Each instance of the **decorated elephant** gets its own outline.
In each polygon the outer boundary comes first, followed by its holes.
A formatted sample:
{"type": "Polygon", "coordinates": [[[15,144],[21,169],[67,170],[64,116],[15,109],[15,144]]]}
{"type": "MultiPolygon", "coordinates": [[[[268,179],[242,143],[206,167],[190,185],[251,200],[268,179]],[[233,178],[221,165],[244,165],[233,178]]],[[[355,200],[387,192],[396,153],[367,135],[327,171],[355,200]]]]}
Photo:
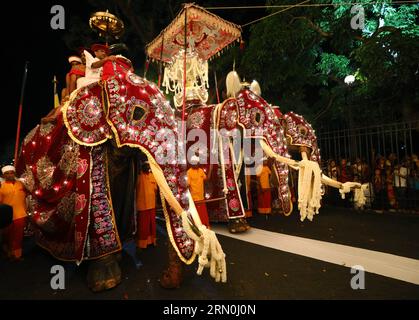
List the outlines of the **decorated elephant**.
{"type": "Polygon", "coordinates": [[[187,93],[188,100],[186,106],[187,114],[188,152],[200,155],[205,168],[211,175],[207,188],[206,198],[211,220],[228,222],[229,231],[233,233],[244,232],[248,230],[245,213],[249,208],[249,192],[246,178],[249,162],[260,165],[263,153],[276,160],[272,167],[277,183],[277,194],[281,212],[287,216],[293,211],[289,183],[289,167],[300,171],[299,186],[299,199],[298,206],[302,221],[306,218],[311,220],[320,207],[320,202],[322,195],[322,183],[341,189],[343,194],[350,191],[354,187],[358,187],[358,183],[341,183],[333,180],[322,174],[319,165],[321,159],[315,132],[311,126],[303,117],[292,112],[283,115],[278,107],[270,105],[260,95],[260,87],[255,83],[242,85],[236,72],[227,75],[227,93],[232,97],[216,105],[205,105],[197,95],[194,99],[193,91],[187,93]],[[291,160],[290,151],[301,153],[301,161],[291,160]],[[199,139],[198,130],[204,130],[206,140],[199,139]],[[264,150],[258,154],[259,160],[254,150],[259,147],[264,150]]]}
{"type": "Polygon", "coordinates": [[[41,123],[26,136],[22,145],[17,165],[18,172],[24,180],[30,195],[31,218],[36,230],[36,242],[58,259],[80,263],[89,259],[88,285],[94,292],[115,287],[122,279],[117,259],[124,240],[131,238],[135,230],[135,210],[132,199],[134,193],[136,160],[140,151],[146,157],[159,186],[169,238],[169,266],[162,275],[161,284],[165,287],[176,287],[180,285],[181,277],[180,261],[190,265],[199,256],[198,275],[206,267],[210,267],[210,272],[216,281],[226,281],[225,255],[214,233],[201,224],[185,180],[185,166],[182,137],[177,127],[174,114],[169,103],[155,85],[131,72],[126,72],[75,90],[54,120],[41,123]]]}
{"type": "Polygon", "coordinates": [[[230,111],[230,119],[226,118],[225,122],[233,123],[233,118],[237,116],[238,124],[248,130],[249,137],[259,140],[264,153],[276,160],[273,171],[278,181],[278,195],[280,202],[280,206],[284,215],[289,215],[292,210],[292,205],[289,188],[288,177],[289,167],[299,171],[298,192],[298,207],[302,221],[306,218],[312,221],[314,214],[318,213],[322,192],[322,184],[328,185],[340,189],[342,197],[355,188],[360,188],[361,184],[354,182],[342,183],[331,179],[322,173],[319,165],[321,158],[314,129],[303,117],[292,112],[282,114],[279,108],[268,103],[260,96],[261,92],[259,86],[256,81],[249,85],[241,83],[237,73],[233,71],[227,77],[227,93],[233,97],[224,102],[221,108],[223,114],[227,115],[230,111]],[[301,162],[291,159],[291,153],[297,152],[301,154],[301,162]]]}

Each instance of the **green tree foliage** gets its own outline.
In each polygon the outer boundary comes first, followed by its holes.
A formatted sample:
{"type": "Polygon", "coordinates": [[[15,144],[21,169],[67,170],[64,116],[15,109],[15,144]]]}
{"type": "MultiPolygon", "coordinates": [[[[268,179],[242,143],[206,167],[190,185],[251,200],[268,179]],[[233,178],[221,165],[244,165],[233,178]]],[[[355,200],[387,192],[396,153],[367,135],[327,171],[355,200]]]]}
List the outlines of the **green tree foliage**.
{"type": "MultiPolygon", "coordinates": [[[[419,39],[417,19],[418,5],[393,5],[389,2],[371,5],[371,1],[355,1],[362,4],[365,11],[365,26],[363,30],[355,30],[351,28],[351,20],[354,15],[350,13],[351,5],[339,5],[350,1],[333,1],[335,6],[297,7],[283,12],[261,21],[251,27],[247,46],[244,53],[236,62],[237,69],[243,76],[256,78],[261,83],[263,95],[271,103],[279,105],[283,111],[293,111],[303,114],[317,126],[321,126],[329,120],[335,120],[338,125],[347,124],[348,112],[350,107],[356,126],[406,119],[411,119],[419,103],[418,91],[419,79],[419,39]],[[356,81],[350,89],[343,81],[347,74],[356,74],[356,81]]],[[[283,5],[284,1],[267,1],[267,5],[283,5]]],[[[279,10],[275,8],[267,10],[269,14],[279,10]]],[[[324,3],[328,1],[310,1],[310,3],[324,3]]],[[[294,4],[293,0],[284,3],[294,4]]]]}

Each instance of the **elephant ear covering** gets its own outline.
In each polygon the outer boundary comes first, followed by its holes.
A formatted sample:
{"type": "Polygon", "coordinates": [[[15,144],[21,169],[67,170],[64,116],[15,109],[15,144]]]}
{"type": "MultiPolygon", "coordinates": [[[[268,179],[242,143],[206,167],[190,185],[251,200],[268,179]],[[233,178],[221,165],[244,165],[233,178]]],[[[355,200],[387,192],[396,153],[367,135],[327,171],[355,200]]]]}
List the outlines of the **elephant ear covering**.
{"type": "Polygon", "coordinates": [[[311,153],[310,160],[320,163],[320,150],[317,144],[317,138],[313,129],[309,123],[300,115],[296,114],[292,112],[288,112],[284,117],[287,127],[286,134],[291,140],[291,145],[307,147],[311,149],[311,153]]]}
{"type": "Polygon", "coordinates": [[[91,173],[91,158],[88,147],[77,145],[67,134],[67,130],[63,123],[63,119],[60,113],[54,122],[40,124],[30,132],[23,141],[20,154],[16,165],[17,173],[22,179],[28,193],[28,214],[34,226],[37,243],[58,259],[79,261],[83,260],[89,217],[90,181],[91,173]]]}
{"type": "Polygon", "coordinates": [[[128,73],[123,77],[115,77],[106,81],[106,95],[108,98],[108,104],[113,106],[109,108],[107,118],[115,135],[116,142],[119,147],[124,145],[137,147],[141,145],[154,155],[159,147],[156,141],[156,136],[163,133],[166,128],[172,130],[166,134],[174,134],[174,130],[177,126],[173,111],[169,103],[156,85],[132,73],[128,73]]]}
{"type": "Polygon", "coordinates": [[[111,136],[111,131],[106,119],[106,113],[104,112],[107,101],[104,101],[102,88],[103,84],[102,82],[96,82],[73,92],[68,102],[63,107],[63,116],[64,122],[68,130],[68,133],[72,140],[81,145],[88,146],[95,146],[106,142],[111,136]]]}

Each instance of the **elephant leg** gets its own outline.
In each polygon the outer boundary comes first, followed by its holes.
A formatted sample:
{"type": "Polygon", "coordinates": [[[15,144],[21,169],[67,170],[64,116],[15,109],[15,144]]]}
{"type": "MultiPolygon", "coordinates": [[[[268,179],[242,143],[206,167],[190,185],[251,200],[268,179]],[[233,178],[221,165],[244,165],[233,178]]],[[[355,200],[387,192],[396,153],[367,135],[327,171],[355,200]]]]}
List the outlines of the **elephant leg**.
{"type": "Polygon", "coordinates": [[[121,281],[121,270],[119,266],[117,254],[110,254],[101,258],[91,261],[88,269],[87,279],[88,287],[94,292],[98,292],[113,288],[117,286],[121,281]]]}
{"type": "Polygon", "coordinates": [[[232,233],[241,233],[245,232],[251,228],[246,219],[247,218],[236,218],[232,219],[229,219],[228,226],[229,232],[232,233]]]}
{"type": "Polygon", "coordinates": [[[179,288],[182,282],[183,278],[183,265],[171,243],[168,241],[168,269],[164,270],[162,275],[160,278],[160,285],[164,288],[168,289],[179,288]]]}
{"type": "MultiPolygon", "coordinates": [[[[247,231],[251,228],[247,221],[246,217],[249,210],[251,213],[251,208],[249,203],[250,201],[248,198],[249,193],[246,176],[246,167],[244,163],[242,163],[240,170],[236,175],[236,183],[245,214],[245,217],[240,217],[230,218],[228,221],[228,228],[229,232],[234,234],[238,233],[242,233],[247,231]]],[[[244,162],[242,158],[241,162],[244,162]]]]}

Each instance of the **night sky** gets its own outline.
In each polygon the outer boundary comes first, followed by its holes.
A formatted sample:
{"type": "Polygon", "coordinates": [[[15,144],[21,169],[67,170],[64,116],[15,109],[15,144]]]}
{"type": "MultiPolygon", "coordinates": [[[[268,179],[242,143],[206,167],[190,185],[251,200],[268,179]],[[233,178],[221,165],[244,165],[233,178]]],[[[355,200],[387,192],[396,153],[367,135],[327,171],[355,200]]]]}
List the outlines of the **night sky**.
{"type": "Polygon", "coordinates": [[[19,106],[20,95],[25,64],[25,61],[29,61],[29,65],[25,93],[24,92],[21,139],[34,127],[39,123],[41,117],[47,114],[53,107],[53,78],[55,74],[59,82],[58,89],[60,90],[65,82],[65,74],[69,71],[68,56],[75,53],[66,47],[63,37],[67,30],[52,30],[50,23],[53,16],[50,12],[53,5],[62,5],[65,10],[65,28],[69,29],[70,15],[78,15],[85,21],[88,29],[88,21],[92,10],[84,4],[84,8],[80,6],[81,1],[42,1],[23,2],[17,1],[8,2],[7,9],[2,11],[1,27],[2,33],[2,48],[1,52],[3,65],[2,106],[3,113],[2,118],[0,148],[0,163],[10,162],[14,147],[19,106]]]}

